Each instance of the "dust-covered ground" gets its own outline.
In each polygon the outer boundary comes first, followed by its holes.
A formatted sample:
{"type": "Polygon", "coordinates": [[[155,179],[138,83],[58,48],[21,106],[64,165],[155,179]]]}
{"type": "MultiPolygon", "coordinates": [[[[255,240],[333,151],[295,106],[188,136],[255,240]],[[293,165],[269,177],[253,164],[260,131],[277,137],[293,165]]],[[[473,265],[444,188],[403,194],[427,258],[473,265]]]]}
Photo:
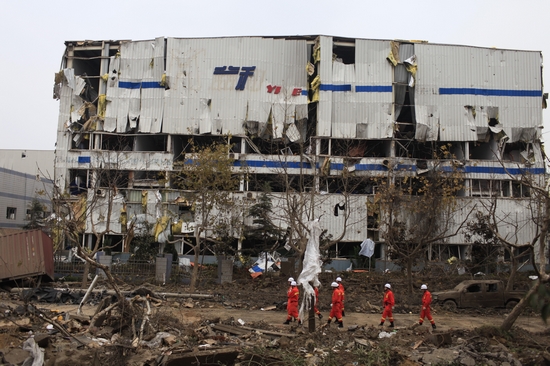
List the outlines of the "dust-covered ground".
{"type": "MultiPolygon", "coordinates": [[[[345,365],[550,365],[550,331],[539,315],[527,309],[509,333],[497,329],[510,310],[478,308],[458,310],[452,313],[434,305],[433,313],[438,329],[432,330],[427,319],[423,326],[417,326],[422,291],[416,290],[412,295],[407,295],[405,278],[402,274],[354,273],[324,273],[320,275],[321,285],[319,307],[324,319],[304,319],[304,324],[284,325],[287,277],[270,274],[252,279],[245,270],[235,270],[233,282],[220,285],[215,282],[215,268],[204,268],[198,291],[190,295],[188,286],[171,284],[160,287],[145,283],[134,285],[119,283],[121,289],[130,292],[139,288],[148,290],[128,293],[128,299],[135,299],[134,307],[122,310],[115,308],[105,314],[101,323],[91,327],[88,320],[100,309],[105,309],[107,294],[96,293],[77,316],[78,304],[41,302],[36,299],[24,301],[18,293],[1,292],[0,349],[4,365],[20,365],[33,353],[28,341],[31,336],[43,350],[44,365],[345,365]],[[346,287],[344,328],[326,324],[330,309],[330,284],[338,274],[346,287]],[[394,329],[379,326],[384,283],[392,283],[396,300],[394,329]]],[[[431,292],[450,289],[466,277],[424,274],[414,278],[414,287],[418,290],[422,283],[427,283],[431,292]]],[[[517,287],[527,289],[529,280],[524,276],[518,280],[517,287]]],[[[73,288],[76,284],[54,283],[55,288],[73,288]]],[[[104,282],[97,287],[109,290],[104,282]]]]}

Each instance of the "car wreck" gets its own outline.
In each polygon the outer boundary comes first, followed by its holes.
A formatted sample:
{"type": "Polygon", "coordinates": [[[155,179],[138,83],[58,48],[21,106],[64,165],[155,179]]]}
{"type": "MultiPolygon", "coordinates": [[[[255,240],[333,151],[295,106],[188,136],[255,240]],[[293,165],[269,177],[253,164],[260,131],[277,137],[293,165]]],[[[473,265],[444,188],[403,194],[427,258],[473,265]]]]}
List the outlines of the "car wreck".
{"type": "Polygon", "coordinates": [[[467,280],[460,283],[451,290],[432,293],[433,302],[442,306],[448,310],[453,310],[457,308],[480,307],[500,307],[513,308],[521,299],[525,295],[525,291],[506,291],[506,287],[502,281],[498,280],[467,280]]]}

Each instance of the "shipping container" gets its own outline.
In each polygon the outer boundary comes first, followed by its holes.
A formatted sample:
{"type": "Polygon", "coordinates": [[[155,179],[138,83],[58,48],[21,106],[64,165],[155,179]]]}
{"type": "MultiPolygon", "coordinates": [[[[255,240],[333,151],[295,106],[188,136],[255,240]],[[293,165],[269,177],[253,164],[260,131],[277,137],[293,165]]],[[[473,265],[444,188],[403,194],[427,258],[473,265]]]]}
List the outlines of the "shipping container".
{"type": "Polygon", "coordinates": [[[3,236],[0,236],[0,281],[6,281],[30,277],[35,277],[42,276],[44,280],[53,280],[54,274],[53,244],[51,238],[41,230],[30,230],[3,236]]]}

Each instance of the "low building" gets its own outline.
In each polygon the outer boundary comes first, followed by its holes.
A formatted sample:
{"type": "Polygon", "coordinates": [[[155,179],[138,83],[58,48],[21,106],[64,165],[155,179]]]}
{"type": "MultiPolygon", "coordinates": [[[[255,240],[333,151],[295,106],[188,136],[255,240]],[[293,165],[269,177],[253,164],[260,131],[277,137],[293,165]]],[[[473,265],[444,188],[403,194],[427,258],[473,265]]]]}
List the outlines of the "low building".
{"type": "Polygon", "coordinates": [[[51,211],[51,199],[53,192],[54,150],[0,150],[0,228],[22,229],[29,222],[30,208],[33,199],[37,199],[44,207],[45,214],[51,211]]]}

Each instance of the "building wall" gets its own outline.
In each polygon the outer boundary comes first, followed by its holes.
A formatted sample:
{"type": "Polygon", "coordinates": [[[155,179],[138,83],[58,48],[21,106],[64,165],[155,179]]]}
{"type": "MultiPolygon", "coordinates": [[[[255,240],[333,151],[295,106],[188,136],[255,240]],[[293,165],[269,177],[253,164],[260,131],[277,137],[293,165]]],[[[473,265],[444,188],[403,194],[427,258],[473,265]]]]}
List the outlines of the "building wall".
{"type": "Polygon", "coordinates": [[[27,211],[33,198],[37,198],[46,206],[50,212],[51,208],[52,182],[54,167],[54,151],[42,150],[0,150],[0,228],[20,228],[28,223],[27,218],[27,211]]]}
{"type": "MultiPolygon", "coordinates": [[[[315,193],[310,218],[321,217],[323,226],[336,238],[342,230],[342,217],[334,215],[335,206],[342,203],[341,191],[331,188],[330,181],[351,173],[356,178],[382,177],[392,170],[395,178],[416,177],[437,165],[430,158],[420,155],[415,147],[423,143],[450,144],[454,158],[438,162],[437,170],[450,171],[458,164],[465,177],[466,188],[459,198],[461,208],[454,219],[458,225],[462,214],[477,202],[496,195],[500,212],[514,212],[523,223],[517,240],[524,241],[532,237],[534,225],[528,218],[528,197],[517,190],[515,181],[527,172],[543,181],[545,169],[540,143],[542,124],[543,85],[541,77],[542,60],[540,52],[397,41],[305,36],[301,37],[161,38],[143,41],[103,41],[67,42],[65,64],[56,87],[60,102],[55,178],[56,184],[67,193],[76,185],[88,195],[88,201],[97,200],[97,208],[88,219],[87,232],[95,228],[106,228],[105,212],[115,212],[108,226],[117,233],[124,231],[119,213],[124,213],[129,220],[143,214],[152,222],[166,215],[178,220],[177,205],[170,201],[184,193],[173,189],[168,181],[154,178],[160,173],[169,177],[189,138],[210,138],[232,135],[235,172],[246,166],[248,175],[270,180],[284,174],[310,176],[313,182],[306,191],[315,193]],[[102,184],[94,173],[100,170],[112,170],[121,175],[112,210],[106,201],[102,184]],[[269,143],[281,145],[270,150],[269,143]],[[143,191],[147,206],[140,199],[143,191]]],[[[348,208],[352,214],[342,242],[360,242],[368,237],[377,240],[376,228],[370,226],[366,203],[374,193],[366,184],[360,192],[354,192],[348,208]]],[[[274,194],[275,217],[282,228],[288,227],[283,208],[285,195],[274,194]]],[[[239,212],[245,212],[247,191],[255,191],[244,181],[236,197],[242,204],[239,212]]],[[[443,244],[465,245],[465,238],[460,234],[443,244]]]]}

